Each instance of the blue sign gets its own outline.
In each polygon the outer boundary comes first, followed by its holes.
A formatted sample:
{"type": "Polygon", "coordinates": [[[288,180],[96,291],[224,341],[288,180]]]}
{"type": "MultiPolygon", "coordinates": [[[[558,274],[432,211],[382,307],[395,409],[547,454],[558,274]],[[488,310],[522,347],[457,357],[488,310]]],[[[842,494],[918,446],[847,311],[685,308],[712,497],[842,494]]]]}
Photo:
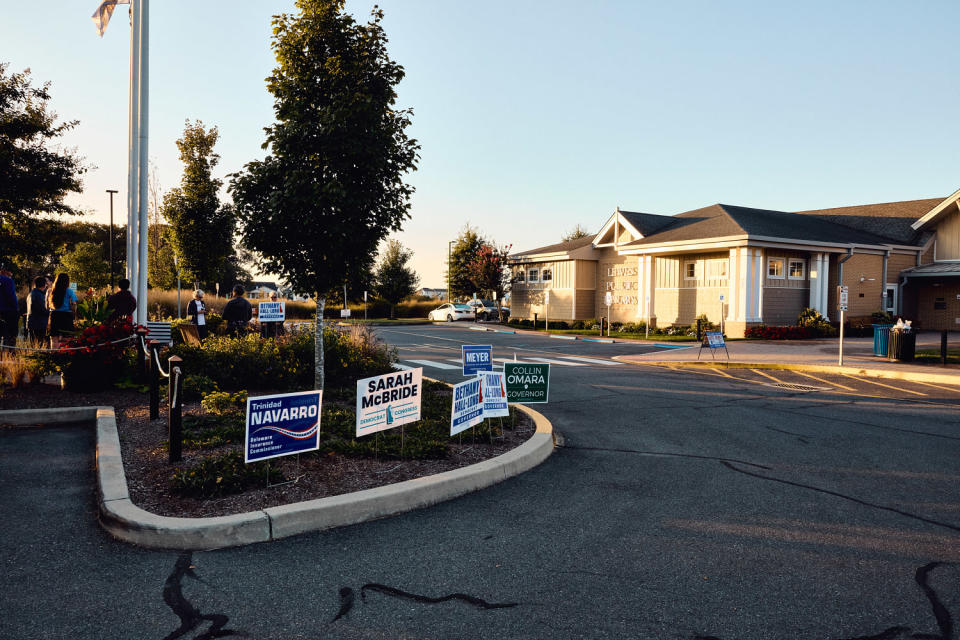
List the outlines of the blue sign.
{"type": "Polygon", "coordinates": [[[319,448],[319,426],[321,410],[322,391],[301,392],[248,398],[246,415],[245,462],[249,463],[292,454],[315,450],[319,448]]]}
{"type": "Polygon", "coordinates": [[[463,375],[467,377],[476,376],[480,371],[493,371],[492,352],[492,345],[462,345],[463,375]]]}
{"type": "Polygon", "coordinates": [[[455,435],[483,421],[483,404],[482,381],[479,377],[454,385],[451,412],[451,429],[450,436],[455,435]]]}
{"type": "Polygon", "coordinates": [[[724,339],[722,332],[717,331],[715,332],[708,332],[704,332],[708,343],[708,347],[712,349],[715,348],[725,348],[725,344],[724,339]]]}
{"type": "Polygon", "coordinates": [[[285,319],[285,302],[260,302],[258,306],[258,318],[260,322],[283,322],[285,319]]]}

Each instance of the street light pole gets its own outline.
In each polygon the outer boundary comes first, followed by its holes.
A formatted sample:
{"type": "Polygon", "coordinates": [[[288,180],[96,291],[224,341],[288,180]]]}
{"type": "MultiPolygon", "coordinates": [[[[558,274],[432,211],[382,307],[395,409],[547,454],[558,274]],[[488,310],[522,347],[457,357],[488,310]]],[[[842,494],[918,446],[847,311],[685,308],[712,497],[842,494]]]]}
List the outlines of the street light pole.
{"type": "Polygon", "coordinates": [[[106,192],[110,194],[110,218],[109,237],[108,241],[109,245],[110,282],[110,292],[113,293],[114,279],[114,265],[113,242],[114,238],[113,215],[113,195],[119,192],[116,190],[107,189],[106,192]]]}
{"type": "Polygon", "coordinates": [[[452,246],[457,240],[453,240],[448,242],[448,254],[447,277],[448,283],[447,290],[447,302],[450,303],[451,301],[451,274],[452,246]]]}

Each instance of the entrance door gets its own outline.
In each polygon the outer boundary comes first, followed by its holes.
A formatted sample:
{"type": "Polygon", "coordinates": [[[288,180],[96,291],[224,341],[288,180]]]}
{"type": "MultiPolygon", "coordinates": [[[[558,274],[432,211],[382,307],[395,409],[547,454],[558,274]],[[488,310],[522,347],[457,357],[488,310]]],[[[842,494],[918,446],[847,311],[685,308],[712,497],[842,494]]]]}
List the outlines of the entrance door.
{"type": "Polygon", "coordinates": [[[884,296],[885,311],[894,314],[897,312],[897,285],[888,283],[885,288],[885,298],[884,296]]]}

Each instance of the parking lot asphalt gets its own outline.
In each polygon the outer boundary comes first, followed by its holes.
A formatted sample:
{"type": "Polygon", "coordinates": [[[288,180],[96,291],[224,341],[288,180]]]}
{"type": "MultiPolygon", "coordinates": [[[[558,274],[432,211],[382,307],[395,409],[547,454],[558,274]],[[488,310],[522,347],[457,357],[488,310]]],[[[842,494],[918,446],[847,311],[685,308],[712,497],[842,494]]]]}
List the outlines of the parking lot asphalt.
{"type": "Polygon", "coordinates": [[[818,640],[955,638],[960,611],[960,395],[954,389],[838,375],[759,370],[683,369],[616,362],[612,357],[657,347],[563,341],[538,336],[482,333],[456,326],[379,328],[377,334],[397,347],[401,366],[424,366],[424,374],[453,382],[463,380],[457,364],[461,344],[493,344],[495,358],[552,362],[550,403],[536,406],[565,438],[564,446],[541,466],[492,488],[419,511],[351,527],[235,549],[189,554],[141,550],[109,539],[95,524],[89,431],[83,428],[0,431],[0,498],[10,522],[0,557],[8,588],[0,606],[0,638],[106,637],[129,638],[198,637],[209,628],[254,638],[666,638],[741,640],[818,640]],[[172,635],[192,623],[195,631],[172,635]]]}

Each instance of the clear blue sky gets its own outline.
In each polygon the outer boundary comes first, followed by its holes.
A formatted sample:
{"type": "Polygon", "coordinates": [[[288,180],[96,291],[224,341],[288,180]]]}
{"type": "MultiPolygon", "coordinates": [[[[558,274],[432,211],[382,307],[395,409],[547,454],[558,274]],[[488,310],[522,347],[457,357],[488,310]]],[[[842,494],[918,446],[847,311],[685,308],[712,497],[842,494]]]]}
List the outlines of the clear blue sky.
{"type": "MultiPolygon", "coordinates": [[[[960,48],[957,44],[959,2],[649,2],[381,0],[392,57],[407,68],[398,105],[416,110],[411,134],[423,144],[420,170],[409,178],[418,190],[401,241],[416,252],[413,263],[425,286],[442,287],[447,244],[468,221],[493,240],[523,250],[553,242],[579,222],[595,232],[615,207],[669,215],[719,202],[785,210],[794,210],[944,196],[960,187],[960,48]]],[[[275,63],[269,48],[271,14],[294,10],[293,0],[155,0],[151,3],[150,152],[165,190],[179,183],[180,167],[174,142],[188,118],[219,126],[222,175],[261,155],[262,128],[272,122],[272,102],[263,81],[275,63]]],[[[65,119],[81,120],[67,141],[98,168],[85,179],[85,192],[71,201],[107,221],[107,188],[119,189],[115,218],[125,220],[129,29],[126,6],[118,8],[103,40],[97,36],[90,18],[98,0],[6,3],[0,25],[1,59],[17,71],[30,66],[36,82],[52,81],[53,107],[65,119]]],[[[349,1],[348,11],[365,20],[373,2],[349,1]]]]}

